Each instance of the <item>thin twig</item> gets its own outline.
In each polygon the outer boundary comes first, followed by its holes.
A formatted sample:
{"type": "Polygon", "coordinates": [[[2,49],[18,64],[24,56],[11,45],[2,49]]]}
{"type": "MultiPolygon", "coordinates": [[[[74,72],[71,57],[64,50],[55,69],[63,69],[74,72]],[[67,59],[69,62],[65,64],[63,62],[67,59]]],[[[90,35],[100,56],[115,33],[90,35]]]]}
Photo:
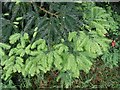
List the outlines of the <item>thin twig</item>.
{"type": "Polygon", "coordinates": [[[39,7],[40,9],[40,10],[44,11],[44,12],[56,17],[57,17],[59,16],[54,13],[52,13],[43,8],[39,7]]]}

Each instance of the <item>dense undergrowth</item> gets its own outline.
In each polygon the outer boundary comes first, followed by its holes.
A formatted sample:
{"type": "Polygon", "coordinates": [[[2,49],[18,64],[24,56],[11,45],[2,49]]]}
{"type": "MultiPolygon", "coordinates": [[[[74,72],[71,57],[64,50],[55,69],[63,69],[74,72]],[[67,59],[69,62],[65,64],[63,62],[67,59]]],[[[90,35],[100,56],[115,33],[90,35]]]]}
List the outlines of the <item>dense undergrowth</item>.
{"type": "Polygon", "coordinates": [[[36,2],[38,3],[32,2],[19,2],[15,3],[11,2],[3,2],[2,5],[2,35],[0,38],[0,56],[2,71],[2,77],[1,75],[2,81],[2,88],[15,88],[20,89],[27,88],[31,89],[48,88],[120,88],[120,73],[118,72],[120,69],[120,20],[119,3],[84,3],[86,2],[78,3],[56,3],[42,2],[44,3],[36,2]]]}

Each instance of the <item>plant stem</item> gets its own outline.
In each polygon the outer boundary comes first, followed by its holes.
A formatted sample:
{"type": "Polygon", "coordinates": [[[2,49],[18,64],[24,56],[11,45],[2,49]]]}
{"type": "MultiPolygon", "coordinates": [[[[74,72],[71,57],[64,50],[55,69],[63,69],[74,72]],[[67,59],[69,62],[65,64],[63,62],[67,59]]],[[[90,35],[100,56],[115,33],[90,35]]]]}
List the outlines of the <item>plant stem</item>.
{"type": "Polygon", "coordinates": [[[49,15],[57,17],[59,16],[54,13],[52,13],[41,7],[39,7],[40,9],[41,10],[45,12],[46,13],[51,14],[49,15]]]}

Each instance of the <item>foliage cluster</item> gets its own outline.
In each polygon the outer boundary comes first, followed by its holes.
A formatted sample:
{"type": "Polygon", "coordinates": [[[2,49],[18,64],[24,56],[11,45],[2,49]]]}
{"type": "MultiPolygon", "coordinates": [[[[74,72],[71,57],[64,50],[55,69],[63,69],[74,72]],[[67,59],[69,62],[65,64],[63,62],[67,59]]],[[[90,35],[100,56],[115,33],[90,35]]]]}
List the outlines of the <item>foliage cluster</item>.
{"type": "MultiPolygon", "coordinates": [[[[111,8],[111,6],[101,7],[95,3],[54,3],[44,2],[42,3],[28,2],[25,3],[21,2],[14,3],[8,2],[3,3],[2,24],[2,36],[0,44],[0,55],[1,65],[3,69],[2,76],[3,83],[8,82],[10,83],[13,78],[19,75],[20,83],[25,83],[24,87],[28,87],[32,86],[30,82],[37,77],[38,82],[33,82],[38,84],[43,83],[42,81],[52,73],[55,77],[55,81],[61,85],[61,87],[66,87],[66,88],[74,86],[75,81],[80,79],[83,75],[88,76],[89,73],[91,73],[95,63],[102,62],[104,66],[110,68],[119,67],[120,57],[120,35],[119,31],[120,29],[119,22],[120,15],[117,13],[114,14],[114,12],[111,8]],[[115,41],[115,46],[111,47],[111,41],[115,41]]],[[[85,83],[87,84],[93,80],[92,78],[88,80],[83,84],[83,87],[88,87],[84,85],[85,83]]],[[[35,85],[40,88],[43,86],[35,85]]]]}

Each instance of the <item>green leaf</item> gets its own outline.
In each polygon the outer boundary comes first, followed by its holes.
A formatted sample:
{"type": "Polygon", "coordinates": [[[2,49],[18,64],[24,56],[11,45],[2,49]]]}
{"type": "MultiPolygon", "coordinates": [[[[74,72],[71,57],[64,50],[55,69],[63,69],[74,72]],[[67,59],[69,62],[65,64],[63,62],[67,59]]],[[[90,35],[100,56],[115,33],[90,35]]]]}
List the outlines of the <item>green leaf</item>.
{"type": "Polygon", "coordinates": [[[18,22],[12,22],[17,25],[20,23],[18,22]]]}
{"type": "Polygon", "coordinates": [[[7,59],[5,64],[6,66],[10,64],[10,63],[13,64],[15,59],[15,56],[11,56],[8,60],[7,59]]]}
{"type": "Polygon", "coordinates": [[[9,53],[9,56],[13,55],[17,50],[17,48],[12,48],[9,53]]]}
{"type": "Polygon", "coordinates": [[[19,64],[24,62],[23,58],[19,57],[16,57],[16,62],[20,63],[19,64]]]}
{"type": "Polygon", "coordinates": [[[14,66],[18,72],[19,74],[21,71],[21,66],[19,64],[15,64],[15,66],[14,66]]]}
{"type": "Polygon", "coordinates": [[[61,62],[62,64],[62,60],[61,56],[59,56],[57,52],[54,52],[54,56],[55,60],[54,59],[54,64],[58,70],[61,70],[62,69],[61,62]]]}
{"type": "Polygon", "coordinates": [[[1,47],[0,48],[0,56],[4,56],[5,54],[5,53],[1,47]]]}
{"type": "Polygon", "coordinates": [[[25,64],[25,71],[27,71],[28,72],[30,68],[31,67],[33,62],[29,59],[28,58],[25,64]]]}
{"type": "Polygon", "coordinates": [[[11,44],[14,44],[18,39],[19,41],[20,35],[21,37],[20,33],[16,33],[12,35],[11,35],[9,39],[11,44]]]}
{"type": "Polygon", "coordinates": [[[9,68],[8,68],[5,74],[6,74],[6,77],[3,79],[6,80],[8,79],[8,76],[9,78],[12,73],[12,66],[9,68]]]}
{"type": "Polygon", "coordinates": [[[75,61],[75,56],[73,54],[69,54],[68,57],[66,64],[64,65],[64,69],[62,69],[66,71],[69,70],[74,74],[71,76],[76,77],[78,78],[79,76],[79,70],[77,66],[76,59],[75,61]]]}
{"type": "Polygon", "coordinates": [[[79,34],[81,35],[78,37],[78,38],[75,42],[75,46],[76,50],[81,51],[83,51],[83,45],[84,47],[88,40],[89,40],[87,35],[82,31],[81,30],[79,34]]]}
{"type": "Polygon", "coordinates": [[[29,75],[30,73],[32,77],[33,75],[34,77],[36,68],[33,63],[31,67],[30,66],[29,75]]]}
{"type": "Polygon", "coordinates": [[[22,49],[16,49],[16,53],[15,51],[16,55],[21,55],[22,51],[23,52],[25,51],[22,49]]]}
{"type": "Polygon", "coordinates": [[[56,49],[59,54],[64,53],[62,52],[67,52],[68,51],[68,47],[66,45],[62,44],[56,44],[58,45],[54,45],[54,49],[56,49]]]}
{"type": "Polygon", "coordinates": [[[76,36],[77,32],[70,32],[68,38],[69,41],[73,41],[71,40],[74,39],[76,36]]]}
{"type": "Polygon", "coordinates": [[[81,52],[79,56],[76,57],[76,60],[78,64],[79,70],[82,70],[86,72],[87,73],[88,73],[92,65],[92,61],[91,63],[90,59],[89,59],[84,55],[86,54],[81,52]]]}
{"type": "Polygon", "coordinates": [[[29,37],[28,33],[24,33],[24,38],[25,40],[29,39],[29,37]]]}
{"type": "Polygon", "coordinates": [[[34,29],[35,33],[38,29],[38,27],[37,27],[34,29]]]}
{"type": "Polygon", "coordinates": [[[11,46],[4,43],[0,43],[0,47],[6,49],[10,49],[11,46]]]}
{"type": "Polygon", "coordinates": [[[44,72],[45,74],[46,72],[46,70],[43,66],[39,65],[38,68],[44,72]]]}
{"type": "Polygon", "coordinates": [[[39,52],[37,51],[31,51],[29,55],[30,55],[34,56],[39,55],[39,52]]]}
{"type": "Polygon", "coordinates": [[[23,48],[21,44],[22,43],[18,43],[17,45],[17,49],[22,49],[23,48]]]}
{"type": "Polygon", "coordinates": [[[25,49],[26,54],[29,54],[31,50],[30,51],[31,45],[30,43],[25,49]]]}
{"type": "Polygon", "coordinates": [[[48,70],[50,70],[52,66],[53,60],[53,52],[49,52],[47,55],[48,59],[47,58],[48,66],[48,70]]]}
{"type": "Polygon", "coordinates": [[[102,55],[103,54],[101,49],[99,45],[97,44],[99,43],[95,43],[96,51],[98,55],[102,55]]]}
{"type": "Polygon", "coordinates": [[[10,14],[8,13],[3,14],[6,16],[7,16],[10,14]]]}
{"type": "Polygon", "coordinates": [[[42,67],[46,69],[45,73],[47,70],[47,58],[45,54],[42,54],[41,57],[41,59],[39,63],[40,63],[42,67]]]}
{"type": "Polygon", "coordinates": [[[20,57],[23,57],[25,55],[25,51],[22,51],[20,55],[20,57]]]}
{"type": "Polygon", "coordinates": [[[22,48],[24,48],[26,44],[25,43],[24,37],[21,37],[20,40],[21,40],[21,44],[22,48]]]}
{"type": "Polygon", "coordinates": [[[9,64],[7,60],[6,59],[6,63],[4,64],[6,64],[4,68],[3,69],[3,70],[7,70],[9,68],[14,65],[14,62],[9,61],[11,62],[9,64]]]}
{"type": "Polygon", "coordinates": [[[99,35],[104,36],[104,34],[106,34],[108,32],[105,30],[104,26],[102,26],[102,25],[96,22],[92,21],[91,23],[96,27],[96,29],[98,32],[99,35]],[[99,30],[101,30],[99,31],[99,30]],[[100,32],[101,31],[101,32],[100,32]],[[102,34],[101,33],[102,33],[102,34]]]}
{"type": "Polygon", "coordinates": [[[37,34],[37,32],[34,32],[33,34],[33,38],[35,38],[37,34]]]}
{"type": "Polygon", "coordinates": [[[17,16],[16,21],[19,21],[23,19],[23,17],[18,17],[17,16]]]}
{"type": "Polygon", "coordinates": [[[44,39],[40,39],[38,40],[37,40],[32,44],[31,49],[37,48],[36,47],[36,46],[41,44],[46,41],[42,40],[44,39]]]}
{"type": "Polygon", "coordinates": [[[46,51],[47,49],[46,43],[44,39],[42,43],[38,45],[37,50],[39,51],[43,50],[46,51]]]}
{"type": "Polygon", "coordinates": [[[0,58],[1,62],[1,66],[4,66],[6,63],[8,59],[8,56],[6,55],[0,58]]]}

